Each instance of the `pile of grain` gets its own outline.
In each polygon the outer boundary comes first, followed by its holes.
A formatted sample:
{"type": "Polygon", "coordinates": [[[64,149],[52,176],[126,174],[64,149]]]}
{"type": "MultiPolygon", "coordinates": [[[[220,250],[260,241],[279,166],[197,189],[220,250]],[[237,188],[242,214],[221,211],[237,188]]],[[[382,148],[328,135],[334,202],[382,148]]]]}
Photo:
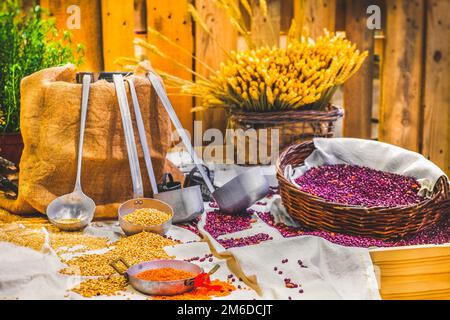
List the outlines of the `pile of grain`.
{"type": "Polygon", "coordinates": [[[132,236],[122,238],[115,242],[111,250],[102,254],[92,254],[86,255],[63,261],[69,266],[61,271],[61,273],[70,275],[75,274],[86,276],[108,276],[115,273],[114,269],[108,263],[120,257],[132,265],[142,262],[159,259],[170,259],[171,257],[164,251],[163,247],[176,244],[176,242],[163,237],[157,234],[147,232],[143,232],[132,236]]]}
{"type": "MultiPolygon", "coordinates": [[[[42,226],[48,230],[45,224],[38,223],[26,224],[14,222],[15,223],[4,224],[0,225],[0,241],[3,241],[13,243],[19,246],[27,247],[35,250],[40,251],[45,243],[45,234],[42,230],[42,226]]],[[[91,250],[95,250],[109,247],[107,238],[88,235],[78,232],[50,232],[50,246],[59,254],[60,254],[70,251],[75,252],[83,252],[91,250]],[[71,249],[76,247],[76,250],[71,249]]]]}
{"type": "Polygon", "coordinates": [[[159,225],[167,221],[171,218],[171,214],[152,208],[142,208],[137,210],[123,217],[123,219],[130,223],[143,226],[150,226],[159,225]]]}
{"type": "Polygon", "coordinates": [[[114,276],[110,277],[93,279],[89,279],[82,282],[76,287],[71,290],[85,297],[91,297],[104,295],[111,296],[118,295],[125,290],[127,284],[126,279],[122,276],[114,276]]]}

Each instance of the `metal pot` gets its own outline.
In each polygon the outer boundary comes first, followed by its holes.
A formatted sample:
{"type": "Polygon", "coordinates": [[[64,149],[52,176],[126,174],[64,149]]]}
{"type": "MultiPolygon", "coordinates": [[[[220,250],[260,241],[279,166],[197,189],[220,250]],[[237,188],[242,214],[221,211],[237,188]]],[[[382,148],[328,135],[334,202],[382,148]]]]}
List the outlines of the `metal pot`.
{"type": "MultiPolygon", "coordinates": [[[[141,263],[131,266],[123,259],[119,258],[109,264],[121,275],[125,276],[130,285],[135,289],[145,294],[152,295],[172,295],[181,294],[189,291],[194,288],[194,281],[195,277],[186,279],[167,281],[148,281],[137,278],[138,274],[144,271],[162,268],[171,268],[186,271],[195,274],[196,276],[203,272],[202,268],[190,262],[179,260],[155,260],[141,263]],[[127,267],[126,271],[120,270],[117,265],[120,262],[127,267]]],[[[209,273],[210,274],[214,273],[219,267],[217,264],[209,273]]]]}
{"type": "Polygon", "coordinates": [[[166,203],[162,201],[156,199],[144,198],[138,198],[136,199],[131,199],[121,204],[118,210],[119,222],[120,226],[126,235],[132,235],[144,231],[157,233],[164,236],[170,228],[172,224],[173,215],[173,211],[171,207],[166,203]],[[159,210],[170,214],[171,218],[163,223],[162,224],[149,226],[137,225],[129,222],[124,219],[125,216],[137,210],[144,208],[151,208],[159,210]]]}

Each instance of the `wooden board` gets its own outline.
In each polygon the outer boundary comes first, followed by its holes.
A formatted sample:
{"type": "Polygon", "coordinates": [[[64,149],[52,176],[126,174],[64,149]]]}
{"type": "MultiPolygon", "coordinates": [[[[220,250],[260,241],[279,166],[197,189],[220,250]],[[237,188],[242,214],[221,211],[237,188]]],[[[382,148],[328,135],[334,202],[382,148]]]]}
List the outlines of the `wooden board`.
{"type": "Polygon", "coordinates": [[[424,117],[423,140],[423,148],[422,153],[441,168],[450,176],[450,21],[449,17],[450,7],[450,1],[446,0],[432,0],[427,2],[426,48],[425,63],[424,88],[424,117]]]}
{"type": "Polygon", "coordinates": [[[350,0],[346,2],[346,20],[345,30],[347,38],[356,44],[357,48],[361,51],[367,50],[369,54],[359,71],[348,80],[344,86],[344,106],[345,110],[344,125],[344,136],[349,137],[371,139],[371,121],[372,107],[373,85],[373,63],[374,41],[374,31],[367,28],[366,21],[367,16],[366,11],[367,7],[371,4],[371,0],[350,0]]]}
{"type": "Polygon", "coordinates": [[[40,5],[50,11],[51,15],[55,18],[58,30],[62,31],[68,29],[67,24],[68,20],[72,15],[66,11],[72,5],[79,6],[80,22],[79,28],[71,29],[72,36],[72,40],[74,44],[74,49],[78,43],[84,44],[85,50],[84,64],[80,66],[80,70],[97,72],[103,70],[101,22],[101,7],[100,0],[85,1],[81,0],[41,0],[40,5]]]}
{"type": "Polygon", "coordinates": [[[414,294],[426,292],[441,291],[446,290],[450,290],[450,272],[445,273],[435,274],[424,274],[401,276],[388,277],[384,277],[384,280],[380,289],[381,293],[386,295],[399,294],[414,294]]]}
{"type": "MultiPolygon", "coordinates": [[[[193,52],[194,41],[193,40],[191,18],[187,10],[189,0],[172,1],[162,0],[147,0],[147,24],[166,36],[190,52],[193,52]]],[[[171,95],[170,98],[173,106],[184,128],[189,130],[192,135],[193,123],[193,116],[191,112],[192,104],[192,97],[171,95]]],[[[160,50],[174,59],[192,69],[192,57],[173,46],[168,44],[149,33],[147,38],[150,43],[157,46],[160,50]]],[[[175,64],[154,54],[149,53],[148,57],[154,67],[168,73],[188,80],[192,80],[192,75],[175,64]]],[[[179,93],[179,90],[169,90],[169,94],[174,94],[179,93]]]]}
{"type": "Polygon", "coordinates": [[[119,66],[113,61],[121,57],[135,57],[133,44],[134,36],[134,0],[123,0],[119,1],[115,0],[101,0],[102,24],[104,69],[108,71],[115,71],[119,70],[119,66]]]}
{"type": "Polygon", "coordinates": [[[442,245],[422,245],[407,247],[383,248],[370,249],[370,254],[374,265],[375,271],[379,278],[380,293],[383,299],[450,299],[450,244],[444,244],[442,245]]]}
{"type": "MultiPolygon", "coordinates": [[[[225,51],[229,52],[236,49],[237,43],[237,32],[232,26],[226,14],[212,2],[207,0],[196,0],[195,3],[196,8],[200,15],[206,23],[212,33],[212,37],[200,27],[196,26],[195,31],[195,54],[197,59],[205,63],[214,70],[218,69],[221,62],[225,62],[227,58],[225,51]],[[220,46],[217,42],[220,41],[220,46]]],[[[202,127],[205,131],[210,128],[215,128],[225,132],[227,124],[227,117],[226,110],[217,109],[196,113],[194,119],[202,121],[202,127]]],[[[211,73],[209,69],[196,61],[196,71],[200,74],[208,77],[211,73]]],[[[196,99],[196,104],[200,104],[199,99],[196,99]]]]}
{"type": "Polygon", "coordinates": [[[386,42],[382,75],[379,136],[380,140],[414,151],[419,151],[420,144],[421,108],[421,80],[422,74],[423,56],[424,4],[424,0],[393,0],[387,2],[387,19],[386,42]]]}
{"type": "Polygon", "coordinates": [[[301,32],[302,27],[306,28],[310,37],[315,38],[323,34],[323,29],[325,28],[330,31],[335,31],[336,1],[337,0],[296,0],[294,3],[294,16],[297,26],[298,32],[301,32]]]}

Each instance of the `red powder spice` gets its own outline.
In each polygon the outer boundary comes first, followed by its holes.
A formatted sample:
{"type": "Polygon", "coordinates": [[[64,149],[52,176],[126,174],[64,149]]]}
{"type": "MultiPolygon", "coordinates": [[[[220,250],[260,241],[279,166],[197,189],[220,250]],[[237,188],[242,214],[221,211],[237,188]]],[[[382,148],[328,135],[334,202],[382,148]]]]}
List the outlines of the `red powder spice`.
{"type": "Polygon", "coordinates": [[[196,274],[182,270],[171,268],[159,268],[157,269],[152,269],[141,272],[136,275],[137,278],[146,281],[168,281],[181,280],[188,279],[196,277],[196,274]]]}
{"type": "Polygon", "coordinates": [[[195,287],[192,291],[184,293],[179,295],[167,296],[154,296],[151,298],[158,300],[210,300],[214,297],[220,297],[227,296],[237,288],[230,283],[216,279],[217,280],[211,280],[209,287],[195,287]]]}
{"type": "Polygon", "coordinates": [[[421,186],[414,178],[381,171],[359,166],[343,164],[336,165],[326,165],[310,169],[306,173],[295,180],[301,190],[312,195],[322,198],[329,202],[368,207],[395,207],[416,204],[424,199],[417,194],[421,186]]]}

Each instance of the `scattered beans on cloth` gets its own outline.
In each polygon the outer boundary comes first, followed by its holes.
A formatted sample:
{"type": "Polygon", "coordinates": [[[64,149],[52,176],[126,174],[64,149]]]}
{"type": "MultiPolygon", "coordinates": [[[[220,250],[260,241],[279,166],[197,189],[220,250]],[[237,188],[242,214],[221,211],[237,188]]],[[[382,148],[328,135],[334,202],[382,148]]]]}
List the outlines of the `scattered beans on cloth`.
{"type": "Polygon", "coordinates": [[[269,234],[263,233],[260,233],[250,236],[236,238],[220,239],[215,239],[226,249],[234,247],[239,247],[253,245],[258,244],[264,241],[273,240],[273,239],[269,234]]]}
{"type": "Polygon", "coordinates": [[[198,223],[200,222],[201,218],[200,216],[195,219],[194,220],[187,223],[177,224],[177,226],[183,228],[192,232],[201,238],[203,237],[199,231],[198,228],[198,223]]]}

